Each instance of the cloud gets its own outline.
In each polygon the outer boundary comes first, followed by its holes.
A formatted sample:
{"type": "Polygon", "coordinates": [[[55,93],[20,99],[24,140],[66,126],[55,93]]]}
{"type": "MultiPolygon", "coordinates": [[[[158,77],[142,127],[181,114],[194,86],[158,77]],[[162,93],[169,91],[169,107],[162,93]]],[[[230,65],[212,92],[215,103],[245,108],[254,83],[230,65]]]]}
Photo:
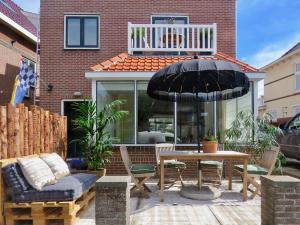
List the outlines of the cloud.
{"type": "Polygon", "coordinates": [[[263,48],[252,55],[244,57],[242,57],[246,62],[255,67],[260,68],[268,64],[282,56],[282,55],[300,41],[300,33],[296,33],[298,34],[293,35],[288,38],[278,41],[270,43],[263,48]]]}

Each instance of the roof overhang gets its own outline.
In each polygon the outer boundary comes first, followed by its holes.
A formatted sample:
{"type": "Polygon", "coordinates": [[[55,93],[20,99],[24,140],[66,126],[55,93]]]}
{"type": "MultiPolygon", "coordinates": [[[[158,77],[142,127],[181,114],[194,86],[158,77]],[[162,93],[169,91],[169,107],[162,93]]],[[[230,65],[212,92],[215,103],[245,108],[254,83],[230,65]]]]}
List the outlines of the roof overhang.
{"type": "Polygon", "coordinates": [[[290,57],[294,55],[296,55],[300,53],[300,49],[298,49],[294,51],[282,57],[281,57],[274,61],[260,68],[260,70],[264,71],[273,66],[290,57]]]}
{"type": "Polygon", "coordinates": [[[1,20],[10,27],[15,30],[23,36],[30,41],[34,43],[37,43],[37,37],[27,30],[11,19],[2,13],[0,11],[0,20],[1,20]]]}
{"type": "MultiPolygon", "coordinates": [[[[149,80],[156,73],[154,72],[121,72],[123,71],[117,72],[102,71],[96,72],[98,71],[92,72],[91,71],[85,73],[85,77],[88,79],[97,80],[149,80]]],[[[266,77],[264,72],[248,72],[250,73],[245,73],[251,81],[257,81],[262,80],[266,77]]]]}

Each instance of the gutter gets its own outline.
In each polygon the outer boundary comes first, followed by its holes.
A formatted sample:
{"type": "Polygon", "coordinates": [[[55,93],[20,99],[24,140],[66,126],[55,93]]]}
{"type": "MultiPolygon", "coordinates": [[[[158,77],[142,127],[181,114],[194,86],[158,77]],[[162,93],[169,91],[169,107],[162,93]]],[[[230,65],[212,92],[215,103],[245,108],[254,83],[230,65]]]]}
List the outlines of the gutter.
{"type": "Polygon", "coordinates": [[[27,30],[11,19],[2,13],[0,11],[0,20],[4,21],[5,25],[6,23],[7,25],[20,33],[26,38],[30,41],[34,43],[37,43],[37,36],[33,34],[27,30]]]}

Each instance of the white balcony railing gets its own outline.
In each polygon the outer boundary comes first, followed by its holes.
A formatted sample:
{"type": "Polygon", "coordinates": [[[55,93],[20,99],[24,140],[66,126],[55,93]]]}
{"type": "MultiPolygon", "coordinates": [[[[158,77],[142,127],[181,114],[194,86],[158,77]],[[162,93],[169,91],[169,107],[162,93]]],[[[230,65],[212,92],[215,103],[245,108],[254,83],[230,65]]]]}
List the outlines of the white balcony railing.
{"type": "Polygon", "coordinates": [[[143,51],[152,52],[150,51],[157,52],[206,52],[210,53],[215,54],[217,50],[217,27],[216,23],[207,25],[185,24],[136,24],[128,23],[128,49],[129,55],[136,51],[140,52],[143,51]]]}

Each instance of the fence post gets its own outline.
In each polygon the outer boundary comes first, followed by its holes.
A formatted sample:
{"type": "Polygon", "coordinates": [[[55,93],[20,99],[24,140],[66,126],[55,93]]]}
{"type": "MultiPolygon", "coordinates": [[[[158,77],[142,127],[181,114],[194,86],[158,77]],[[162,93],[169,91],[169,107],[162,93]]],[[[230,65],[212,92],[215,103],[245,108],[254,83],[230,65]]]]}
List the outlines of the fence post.
{"type": "Polygon", "coordinates": [[[1,146],[0,144],[1,150],[1,158],[3,159],[7,158],[7,150],[8,146],[7,133],[7,107],[5,106],[0,106],[0,140],[1,146]]]}

